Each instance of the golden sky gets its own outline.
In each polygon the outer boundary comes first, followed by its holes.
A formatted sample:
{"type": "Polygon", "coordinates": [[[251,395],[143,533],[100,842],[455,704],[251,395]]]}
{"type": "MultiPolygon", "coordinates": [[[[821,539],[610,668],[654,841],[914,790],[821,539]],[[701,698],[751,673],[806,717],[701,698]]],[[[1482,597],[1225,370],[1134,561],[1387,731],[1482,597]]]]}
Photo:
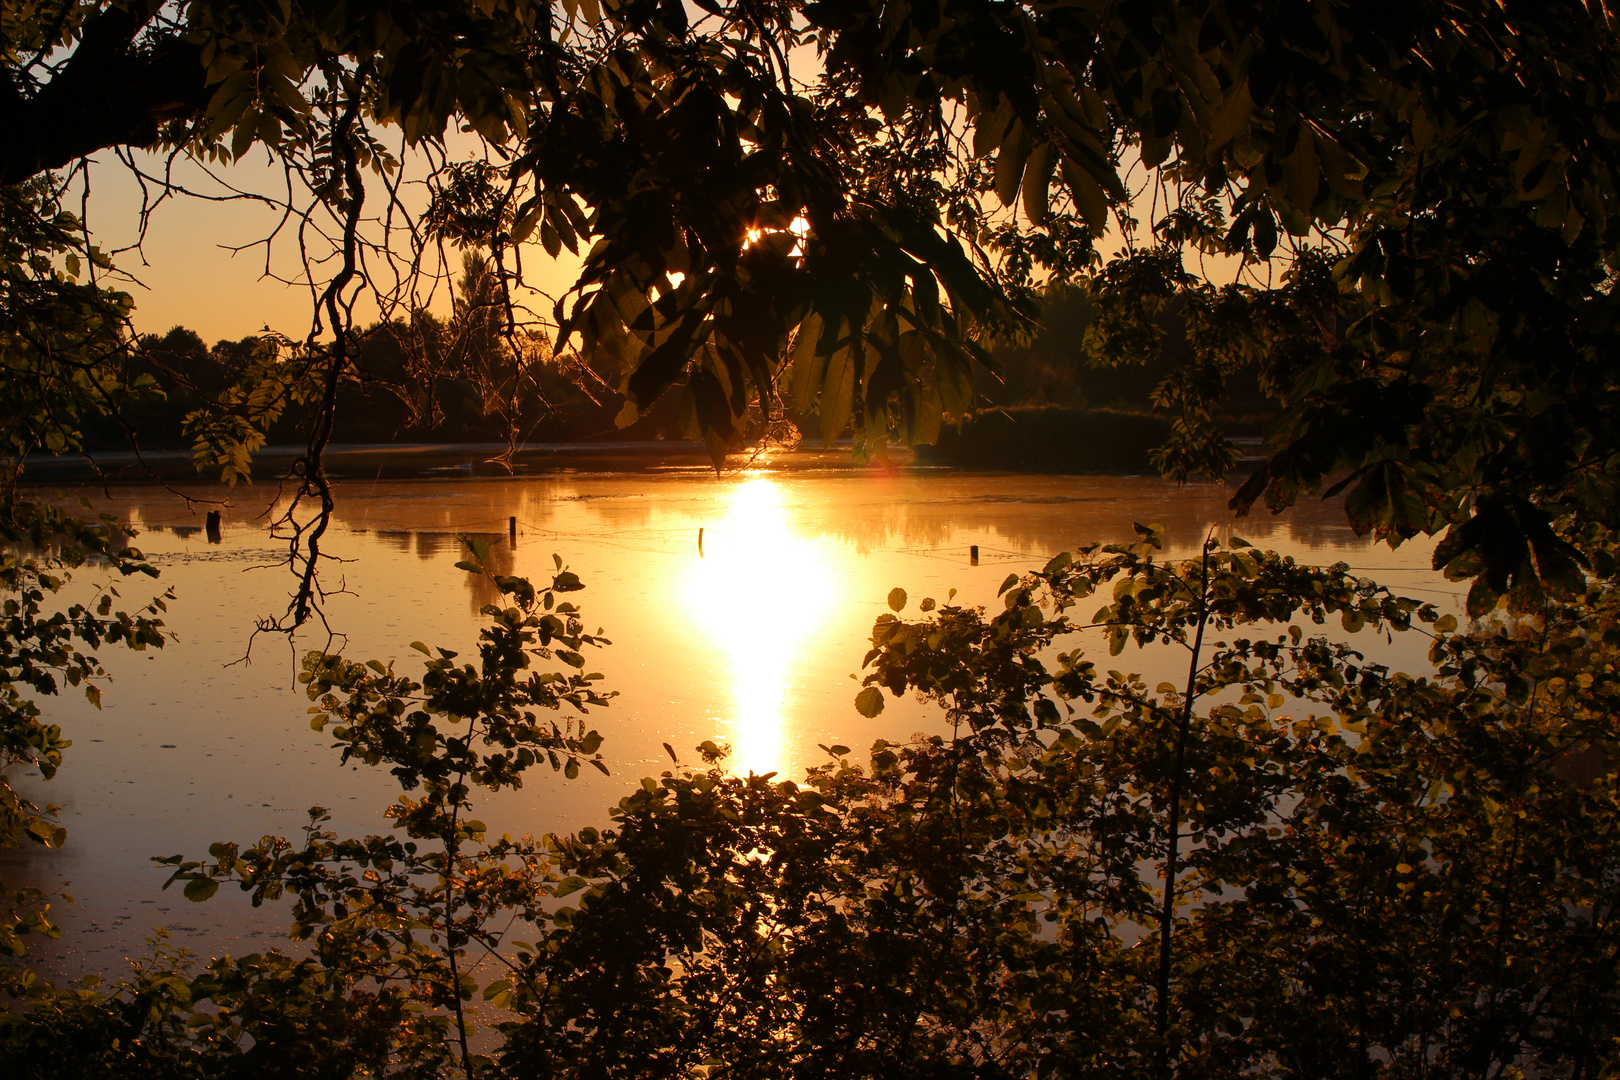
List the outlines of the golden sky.
{"type": "MultiPolygon", "coordinates": [[[[242,198],[226,199],[231,189],[285,197],[286,181],[264,158],[251,158],[209,173],[196,163],[177,161],[169,175],[174,182],[208,197],[175,196],[152,209],[142,246],[114,255],[117,267],[135,279],[120,285],[135,297],[134,326],[140,333],[162,333],[176,325],[186,325],[208,342],[256,334],[266,327],[299,339],[309,333],[313,297],[309,288],[286,283],[300,277],[298,237],[287,228],[268,251],[260,241],[273,232],[284,215],[269,204],[242,198]]],[[[97,156],[91,170],[90,226],[97,242],[110,252],[134,244],[139,234],[142,185],[139,178],[109,150],[97,156]]],[[[554,263],[537,244],[524,246],[526,280],[551,293],[559,293],[573,282],[579,263],[567,254],[554,263]]],[[[133,160],[150,176],[164,175],[164,158],[137,152],[133,160]]],[[[449,292],[442,286],[421,296],[425,306],[440,312],[449,310],[449,292]]],[[[361,322],[376,318],[376,305],[360,305],[361,322]]],[[[448,264],[459,272],[460,254],[452,248],[445,253],[448,264]]],[[[370,193],[367,201],[381,210],[383,192],[370,193]]],[[[147,190],[155,200],[157,188],[148,182],[147,190]]]]}
{"type": "MultiPolygon", "coordinates": [[[[266,154],[212,170],[179,157],[168,171],[169,179],[189,192],[159,203],[150,215],[144,242],[137,248],[143,182],[109,150],[96,157],[91,169],[90,226],[98,243],[115,254],[116,265],[135,280],[122,284],[135,298],[134,326],[140,333],[162,333],[179,324],[194,330],[208,343],[256,334],[268,328],[298,339],[310,333],[314,297],[308,285],[289,284],[303,277],[296,224],[289,222],[269,248],[263,242],[284,220],[282,209],[241,195],[255,192],[286,203],[287,181],[266,154]]],[[[552,261],[538,244],[526,244],[523,253],[525,281],[542,292],[531,300],[532,307],[549,314],[552,300],[573,284],[580,260],[566,252],[552,261]]],[[[400,187],[400,201],[411,213],[420,213],[426,202],[425,189],[417,179],[425,170],[420,155],[402,155],[405,181],[400,187]]],[[[1235,259],[1196,259],[1188,264],[1218,284],[1233,280],[1239,267],[1235,259]]],[[[443,280],[419,294],[415,303],[442,314],[449,310],[450,291],[443,280]]],[[[163,157],[136,151],[131,160],[149,177],[163,176],[167,166],[163,157]]],[[[1145,184],[1136,196],[1136,215],[1144,225],[1161,211],[1145,184]]],[[[368,216],[381,213],[388,201],[379,182],[368,186],[368,216]]],[[[1125,244],[1116,227],[1097,245],[1107,258],[1118,254],[1125,244]]],[[[468,135],[451,142],[450,153],[470,157],[478,144],[468,135]]],[[[378,307],[363,300],[356,309],[362,325],[378,318],[378,307]]],[[[448,275],[459,273],[460,253],[452,248],[443,255],[448,275]]],[[[318,237],[311,237],[309,252],[316,259],[333,254],[318,237]]],[[[314,266],[318,279],[324,280],[337,266],[333,261],[314,266]]],[[[1134,186],[1144,177],[1126,161],[1122,163],[1134,186]]],[[[156,199],[158,186],[146,183],[147,199],[156,199]]]]}

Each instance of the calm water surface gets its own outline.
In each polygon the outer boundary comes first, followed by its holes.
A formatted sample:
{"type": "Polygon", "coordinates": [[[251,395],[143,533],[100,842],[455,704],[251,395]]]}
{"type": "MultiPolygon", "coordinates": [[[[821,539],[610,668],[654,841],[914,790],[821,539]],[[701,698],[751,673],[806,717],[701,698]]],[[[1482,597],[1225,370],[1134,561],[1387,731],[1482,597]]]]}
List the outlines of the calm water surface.
{"type": "MultiPolygon", "coordinates": [[[[1224,486],[1176,487],[1155,479],[765,468],[720,480],[707,470],[344,484],[325,549],[349,562],[328,567],[327,580],[345,588],[326,603],[328,621],[347,655],[416,669],[412,640],[466,651],[477,636],[479,607],[494,598],[486,582],[455,568],[463,533],[490,539],[495,570],[546,579],[557,554],[587,585],[574,599],[614,643],[588,659],[620,697],[593,715],[612,776],[533,774],[527,787],[479,807],[495,833],[562,831],[605,821],[608,807],[639,780],[667,768],[666,741],[685,756],[705,738],[732,744],[732,768],[793,775],[825,759],[818,743],[865,748],[875,739],[943,729],[937,709],[894,699],[877,720],[863,719],[851,705],[871,625],[895,585],[920,598],[991,604],[1003,579],[1088,540],[1129,541],[1132,521],[1164,523],[1172,555],[1190,553],[1209,529],[1232,533],[1224,486]],[[519,519],[515,546],[505,536],[510,516],[519,519]]],[[[65,938],[34,950],[51,973],[118,972],[156,926],[168,926],[175,942],[205,955],[267,948],[286,923],[281,909],[254,910],[232,889],[199,906],[159,887],[165,874],[148,861],[154,855],[203,856],[211,841],[291,834],[313,804],[332,808],[341,835],[386,830],[381,812],[399,793],[387,771],[340,765],[329,738],[308,729],[307,701],[294,685],[297,655],[326,643],[325,631],[288,642],[260,637],[242,664],[256,618],[284,610],[289,581],[260,517],[274,492],[249,488],[231,493],[222,544],[207,543],[201,507],[164,488],[123,487],[94,499],[140,532],[140,545],[178,595],[167,618],[176,640],[154,654],[103,654],[113,678],[100,713],[73,696],[48,702],[47,711],[74,742],[55,781],[18,777],[24,789],[60,806],[71,838],[62,851],[6,853],[0,871],[10,881],[66,890],[79,902],[58,907],[65,938]]],[[[1235,524],[1243,538],[1317,564],[1342,560],[1406,593],[1454,606],[1455,590],[1428,571],[1430,544],[1382,549],[1352,535],[1336,502],[1235,524]]],[[[1414,637],[1370,650],[1408,670],[1421,665],[1425,643],[1414,637]]],[[[120,583],[127,602],[154,590],[141,579],[120,583]]],[[[1158,659],[1113,662],[1151,671],[1158,659]]],[[[217,499],[217,487],[187,493],[217,499]]]]}

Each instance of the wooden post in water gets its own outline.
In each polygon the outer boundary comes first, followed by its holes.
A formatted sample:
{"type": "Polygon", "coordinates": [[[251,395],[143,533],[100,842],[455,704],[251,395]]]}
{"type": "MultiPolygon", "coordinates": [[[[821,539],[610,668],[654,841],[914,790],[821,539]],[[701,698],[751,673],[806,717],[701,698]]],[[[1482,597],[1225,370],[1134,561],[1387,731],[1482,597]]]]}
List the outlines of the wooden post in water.
{"type": "Polygon", "coordinates": [[[509,539],[512,546],[515,547],[517,538],[517,516],[509,516],[509,539]]]}
{"type": "Polygon", "coordinates": [[[703,527],[700,527],[698,531],[697,544],[700,557],[704,557],[703,543],[704,531],[703,527]]]}
{"type": "Polygon", "coordinates": [[[980,561],[980,553],[978,545],[970,545],[970,565],[975,566],[979,565],[980,561]]]}
{"type": "Polygon", "coordinates": [[[205,522],[205,529],[208,542],[218,545],[222,540],[222,512],[218,510],[207,511],[205,522]]]}

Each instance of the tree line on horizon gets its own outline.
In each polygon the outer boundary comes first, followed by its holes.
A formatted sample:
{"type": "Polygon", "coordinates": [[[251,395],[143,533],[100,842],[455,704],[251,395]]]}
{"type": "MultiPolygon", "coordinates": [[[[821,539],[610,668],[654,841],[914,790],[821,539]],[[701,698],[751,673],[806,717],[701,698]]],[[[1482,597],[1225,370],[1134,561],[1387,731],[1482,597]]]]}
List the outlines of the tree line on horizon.
{"type": "MultiPolygon", "coordinates": [[[[556,358],[543,336],[527,331],[508,332],[489,266],[481,253],[467,252],[447,317],[419,309],[406,318],[378,321],[354,331],[353,362],[340,390],[332,438],[337,442],[384,443],[407,441],[468,443],[569,442],[615,433],[614,371],[594,368],[572,350],[556,358]]],[[[215,407],[256,363],[271,362],[292,343],[268,332],[207,345],[197,333],[179,324],[163,334],[142,334],[128,356],[129,382],[150,375],[152,390],[126,398],[116,416],[103,416],[87,433],[88,450],[124,449],[132,442],[149,449],[192,449],[185,422],[194,412],[215,407]]],[[[312,416],[307,402],[284,410],[263,432],[268,445],[295,445],[306,441],[312,416]]],[[[652,437],[670,426],[669,410],[630,436],[652,437]]]]}
{"type": "MultiPolygon", "coordinates": [[[[626,430],[613,422],[623,403],[615,388],[620,374],[611,362],[588,363],[572,350],[558,359],[537,333],[506,334],[487,265],[479,253],[467,253],[448,318],[421,309],[407,319],[376,322],[357,331],[352,372],[341,388],[332,437],[338,443],[569,443],[595,439],[634,440],[683,438],[673,398],[626,430]]],[[[1063,460],[1061,426],[1075,424],[1077,412],[1097,410],[1136,418],[1128,462],[1145,466],[1147,448],[1162,441],[1169,421],[1154,417],[1154,391],[1186,357],[1185,328],[1174,309],[1161,316],[1166,338],[1154,360],[1121,368],[1090,362],[1084,340],[1093,309],[1082,290],[1061,287],[1043,299],[1037,328],[1026,340],[998,345],[992,351],[997,367],[975,373],[976,409],[954,420],[959,425],[977,413],[1004,414],[997,435],[963,440],[950,434],[934,460],[1041,468],[1063,460]],[[991,444],[998,439],[1018,443],[1021,436],[1028,442],[1011,462],[991,444]]],[[[86,426],[84,447],[91,452],[126,449],[191,449],[185,418],[217,402],[255,362],[272,356],[286,342],[268,333],[208,344],[193,330],[178,324],[165,333],[140,335],[127,360],[131,386],[144,374],[154,380],[151,389],[129,395],[115,415],[94,417],[86,426]]],[[[1273,408],[1255,384],[1235,387],[1225,413],[1226,427],[1232,434],[1256,435],[1273,408]]],[[[306,437],[310,411],[296,408],[278,417],[265,431],[266,445],[296,445],[306,437]]],[[[816,416],[789,415],[796,432],[816,439],[816,416]]]]}

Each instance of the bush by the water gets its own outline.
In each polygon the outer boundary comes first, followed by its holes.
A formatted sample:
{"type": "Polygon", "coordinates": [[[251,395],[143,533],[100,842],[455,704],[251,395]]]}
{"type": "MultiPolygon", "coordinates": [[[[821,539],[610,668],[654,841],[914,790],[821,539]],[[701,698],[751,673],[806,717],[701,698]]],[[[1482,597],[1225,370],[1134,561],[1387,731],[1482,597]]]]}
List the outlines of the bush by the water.
{"type": "Polygon", "coordinates": [[[918,461],[958,466],[1044,472],[1151,472],[1150,451],[1164,443],[1170,430],[1167,418],[1145,413],[1053,407],[1015,407],[977,413],[942,431],[935,446],[917,448],[918,461]]]}

